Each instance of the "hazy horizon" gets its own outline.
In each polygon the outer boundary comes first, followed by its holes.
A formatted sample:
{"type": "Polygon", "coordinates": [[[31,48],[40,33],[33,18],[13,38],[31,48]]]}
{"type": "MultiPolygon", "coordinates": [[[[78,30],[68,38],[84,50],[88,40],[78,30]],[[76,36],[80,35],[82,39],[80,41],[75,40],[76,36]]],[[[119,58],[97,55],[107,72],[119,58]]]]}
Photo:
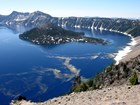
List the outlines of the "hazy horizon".
{"type": "MultiPolygon", "coordinates": [[[[93,17],[102,18],[116,18],[129,19],[140,19],[140,18],[135,18],[131,17],[133,18],[129,17],[110,17],[96,16],[73,16],[69,15],[71,16],[53,16],[54,17],[80,17],[93,18],[91,17],[95,18],[93,17]]],[[[6,15],[4,16],[10,15],[12,12],[17,11],[15,12],[26,13],[32,13],[38,11],[42,12],[46,14],[52,15],[48,13],[43,12],[43,11],[38,10],[31,12],[26,11],[28,12],[24,12],[13,10],[11,13],[7,14],[0,14],[1,15],[6,15]]]]}
{"type": "Polygon", "coordinates": [[[71,16],[82,17],[101,17],[126,18],[136,18],[136,19],[140,18],[140,14],[139,7],[140,1],[136,0],[98,0],[90,0],[86,1],[82,0],[60,0],[62,1],[54,0],[44,0],[46,1],[40,0],[41,1],[33,0],[26,0],[22,1],[16,0],[6,0],[0,3],[0,14],[3,15],[8,15],[13,11],[24,12],[28,12],[41,11],[55,17],[67,17],[71,16]]]}

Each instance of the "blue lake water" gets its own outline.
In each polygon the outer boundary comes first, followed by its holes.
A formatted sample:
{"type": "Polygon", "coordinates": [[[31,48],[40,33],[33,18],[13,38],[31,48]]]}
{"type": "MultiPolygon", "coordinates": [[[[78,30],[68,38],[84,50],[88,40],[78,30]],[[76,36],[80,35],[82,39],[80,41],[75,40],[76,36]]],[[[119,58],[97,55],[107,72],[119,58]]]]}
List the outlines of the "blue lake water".
{"type": "Polygon", "coordinates": [[[125,46],[131,41],[130,37],[121,34],[104,31],[95,30],[77,29],[70,29],[72,30],[85,32],[85,36],[92,37],[102,38],[111,42],[109,45],[94,44],[86,43],[77,43],[75,42],[58,45],[53,45],[45,46],[35,45],[29,42],[21,40],[18,37],[19,33],[15,33],[15,32],[5,27],[0,27],[0,105],[7,105],[13,99],[17,99],[18,95],[26,96],[26,98],[35,101],[44,101],[51,98],[62,95],[66,94],[69,90],[71,86],[73,77],[78,74],[84,78],[89,78],[94,76],[101,71],[107,66],[114,62],[114,61],[110,54],[117,53],[117,51],[121,49],[125,46]]]}

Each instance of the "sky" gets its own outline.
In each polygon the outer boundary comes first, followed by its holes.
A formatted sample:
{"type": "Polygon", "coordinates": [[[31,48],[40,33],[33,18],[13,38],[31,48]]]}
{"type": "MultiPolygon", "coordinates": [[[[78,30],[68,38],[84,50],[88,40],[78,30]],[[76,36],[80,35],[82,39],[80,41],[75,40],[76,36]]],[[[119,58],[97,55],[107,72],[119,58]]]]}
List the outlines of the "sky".
{"type": "Polygon", "coordinates": [[[5,15],[7,15],[11,13],[12,11],[27,12],[41,11],[49,14],[53,16],[61,17],[76,16],[83,17],[87,16],[92,17],[112,17],[131,18],[140,18],[140,0],[0,0],[0,14],[5,15]]]}

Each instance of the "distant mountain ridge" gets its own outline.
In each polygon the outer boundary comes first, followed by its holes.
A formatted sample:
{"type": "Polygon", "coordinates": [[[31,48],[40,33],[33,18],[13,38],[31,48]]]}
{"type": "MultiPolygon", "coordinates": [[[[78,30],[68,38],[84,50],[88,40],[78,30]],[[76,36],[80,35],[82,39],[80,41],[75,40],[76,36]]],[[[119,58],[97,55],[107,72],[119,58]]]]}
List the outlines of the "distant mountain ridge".
{"type": "Polygon", "coordinates": [[[125,34],[130,34],[134,36],[139,36],[140,34],[140,20],[123,19],[121,18],[106,18],[92,17],[88,18],[84,17],[58,17],[52,17],[51,15],[43,13],[43,12],[38,11],[31,13],[24,13],[13,11],[11,14],[6,16],[0,15],[0,25],[10,27],[12,28],[17,26],[21,26],[25,27],[30,28],[30,29],[44,24],[51,23],[52,23],[58,26],[67,27],[83,28],[92,29],[108,30],[110,31],[117,32],[125,34]]]}
{"type": "Polygon", "coordinates": [[[24,13],[13,11],[10,15],[6,16],[4,17],[6,18],[1,18],[4,16],[0,16],[0,25],[3,25],[8,27],[12,27],[21,26],[33,28],[42,24],[45,22],[48,22],[52,17],[50,15],[43,13],[39,11],[38,11],[31,13],[24,13]]]}

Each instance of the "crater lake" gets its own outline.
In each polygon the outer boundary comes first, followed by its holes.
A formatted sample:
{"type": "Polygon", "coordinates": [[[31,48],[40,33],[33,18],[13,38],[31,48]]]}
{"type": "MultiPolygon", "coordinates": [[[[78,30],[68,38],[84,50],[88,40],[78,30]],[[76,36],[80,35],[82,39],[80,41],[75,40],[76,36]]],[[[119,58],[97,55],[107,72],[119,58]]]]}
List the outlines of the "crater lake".
{"type": "Polygon", "coordinates": [[[99,44],[83,43],[74,42],[62,44],[54,45],[35,45],[29,42],[19,39],[19,34],[22,32],[17,32],[12,30],[5,27],[0,27],[0,101],[2,105],[8,105],[12,99],[17,99],[17,97],[21,95],[26,97],[28,99],[34,101],[44,101],[54,97],[60,96],[68,93],[71,87],[73,80],[76,75],[80,75],[84,81],[85,80],[94,76],[98,73],[104,70],[104,68],[111,64],[115,62],[114,58],[117,52],[122,49],[126,46],[131,42],[131,37],[121,34],[107,31],[82,29],[69,28],[67,29],[79,32],[84,32],[86,36],[90,37],[101,38],[108,41],[110,43],[106,45],[99,44]]]}

